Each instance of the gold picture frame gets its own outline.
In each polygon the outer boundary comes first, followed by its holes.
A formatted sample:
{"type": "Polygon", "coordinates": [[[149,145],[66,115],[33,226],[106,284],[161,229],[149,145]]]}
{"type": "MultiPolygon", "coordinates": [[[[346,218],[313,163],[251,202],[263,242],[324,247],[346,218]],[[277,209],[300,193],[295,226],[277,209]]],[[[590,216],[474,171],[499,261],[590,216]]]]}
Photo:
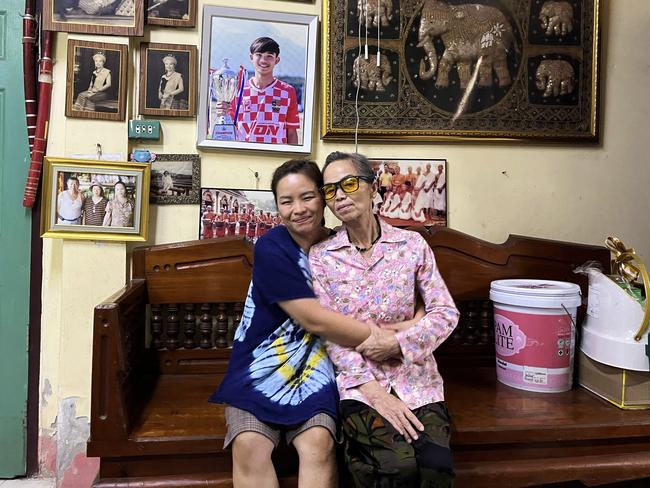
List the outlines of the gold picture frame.
{"type": "Polygon", "coordinates": [[[383,0],[365,3],[354,0],[323,0],[322,117],[321,134],[324,139],[363,139],[428,141],[443,140],[502,140],[598,142],[599,0],[564,0],[558,3],[547,0],[383,0]]]}
{"type": "Polygon", "coordinates": [[[146,241],[147,236],[150,180],[150,167],[148,163],[121,162],[50,157],[45,157],[43,176],[41,228],[42,237],[73,239],[127,241],[146,241]]]}

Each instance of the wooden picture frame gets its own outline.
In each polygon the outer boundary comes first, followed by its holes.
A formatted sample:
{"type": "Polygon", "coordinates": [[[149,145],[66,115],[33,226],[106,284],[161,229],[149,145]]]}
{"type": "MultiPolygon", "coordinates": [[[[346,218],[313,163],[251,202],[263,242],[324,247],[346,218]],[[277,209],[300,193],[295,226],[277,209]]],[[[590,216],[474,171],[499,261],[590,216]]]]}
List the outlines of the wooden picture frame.
{"type": "Polygon", "coordinates": [[[146,23],[152,25],[156,25],[172,27],[195,27],[197,14],[197,0],[146,0],[146,23]]]}
{"type": "Polygon", "coordinates": [[[368,2],[367,16],[356,0],[323,0],[323,55],[322,138],[328,139],[362,139],[400,140],[460,140],[465,139],[598,142],[599,0],[565,0],[558,2],[547,0],[380,0],[381,11],[377,12],[377,2],[368,2]]]}
{"type": "Polygon", "coordinates": [[[223,188],[201,187],[201,204],[199,210],[199,240],[232,236],[244,236],[254,242],[271,228],[281,223],[272,190],[229,189],[223,188]]]}
{"type": "Polygon", "coordinates": [[[77,3],[73,6],[67,0],[43,0],[43,20],[45,30],[76,33],[126,36],[142,36],[144,23],[144,0],[124,0],[110,4],[106,2],[87,2],[88,6],[81,6],[77,3]]]}
{"type": "Polygon", "coordinates": [[[316,52],[318,21],[317,16],[205,5],[203,12],[203,23],[201,49],[201,67],[199,97],[199,113],[197,121],[197,146],[201,148],[250,149],[281,152],[310,153],[312,145],[316,52]],[[256,76],[251,46],[264,39],[269,39],[274,46],[258,45],[269,55],[275,56],[270,82],[261,88],[253,84],[256,76]],[[272,50],[279,47],[279,54],[272,50]]]}
{"type": "Polygon", "coordinates": [[[45,157],[43,179],[41,229],[42,237],[48,237],[72,239],[130,241],[145,241],[147,236],[150,171],[149,163],[141,163],[45,157]]]}
{"type": "Polygon", "coordinates": [[[375,172],[378,190],[373,203],[373,211],[379,215],[390,224],[398,227],[415,226],[448,226],[448,196],[447,192],[448,172],[447,159],[385,159],[369,158],[369,162],[375,172]],[[384,172],[390,176],[384,177],[384,172]]]}
{"type": "Polygon", "coordinates": [[[159,204],[198,204],[200,200],[200,156],[196,154],[157,154],[155,159],[151,164],[150,203],[159,204]]]}
{"type": "Polygon", "coordinates": [[[126,44],[112,44],[72,39],[68,39],[66,77],[66,92],[65,115],[69,117],[121,121],[125,120],[126,108],[128,60],[127,56],[128,48],[126,44]]]}
{"type": "Polygon", "coordinates": [[[196,115],[197,59],[197,46],[187,45],[152,43],[142,43],[140,47],[139,114],[174,117],[191,117],[196,115]]]}

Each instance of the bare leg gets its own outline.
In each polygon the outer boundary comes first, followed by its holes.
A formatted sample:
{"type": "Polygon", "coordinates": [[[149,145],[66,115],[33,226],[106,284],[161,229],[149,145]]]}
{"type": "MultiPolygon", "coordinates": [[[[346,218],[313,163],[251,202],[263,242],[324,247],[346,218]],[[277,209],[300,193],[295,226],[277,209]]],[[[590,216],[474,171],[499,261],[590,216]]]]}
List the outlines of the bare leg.
{"type": "Polygon", "coordinates": [[[254,432],[243,432],[234,439],[232,447],[233,459],[233,484],[235,488],[278,488],[279,484],[271,458],[271,454],[274,448],[273,442],[267,437],[261,434],[254,432]]]}
{"type": "Polygon", "coordinates": [[[333,439],[329,431],[323,427],[315,426],[299,434],[293,441],[295,447],[299,456],[299,488],[336,488],[338,485],[338,478],[336,458],[333,439]]]}

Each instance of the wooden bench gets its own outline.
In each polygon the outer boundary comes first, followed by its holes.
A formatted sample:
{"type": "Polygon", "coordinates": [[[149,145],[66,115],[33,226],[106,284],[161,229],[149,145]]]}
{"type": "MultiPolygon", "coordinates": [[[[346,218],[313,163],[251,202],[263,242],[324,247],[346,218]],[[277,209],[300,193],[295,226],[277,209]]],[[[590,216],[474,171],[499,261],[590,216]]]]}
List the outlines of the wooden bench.
{"type": "MultiPolygon", "coordinates": [[[[227,368],[233,331],[240,320],[252,266],[252,247],[238,236],[226,238],[140,248],[134,250],[132,279],[123,289],[95,308],[93,356],[91,432],[87,454],[101,458],[100,478],[96,487],[232,487],[230,453],[222,450],[225,431],[223,407],[206,402],[227,368]]],[[[572,269],[588,260],[597,260],[609,269],[609,254],[606,248],[513,236],[498,246],[449,229],[437,227],[424,234],[435,253],[442,274],[461,311],[461,322],[450,339],[436,353],[445,382],[446,398],[453,420],[452,445],[455,455],[458,487],[528,486],[577,481],[570,486],[592,486],[650,476],[650,412],[619,410],[577,386],[565,393],[545,394],[520,391],[496,382],[491,305],[487,297],[492,279],[526,277],[577,282],[586,294],[586,281],[572,269]]],[[[284,448],[275,459],[282,486],[297,486],[295,450],[284,448]]]]}

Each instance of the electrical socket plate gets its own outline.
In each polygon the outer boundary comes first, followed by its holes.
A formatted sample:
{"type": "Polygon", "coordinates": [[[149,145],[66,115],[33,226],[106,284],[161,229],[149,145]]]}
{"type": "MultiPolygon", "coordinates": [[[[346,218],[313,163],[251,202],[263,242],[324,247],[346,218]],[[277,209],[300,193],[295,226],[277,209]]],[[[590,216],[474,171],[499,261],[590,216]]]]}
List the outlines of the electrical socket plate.
{"type": "Polygon", "coordinates": [[[128,137],[131,139],[160,139],[160,122],[155,120],[130,120],[128,128],[128,137]]]}

